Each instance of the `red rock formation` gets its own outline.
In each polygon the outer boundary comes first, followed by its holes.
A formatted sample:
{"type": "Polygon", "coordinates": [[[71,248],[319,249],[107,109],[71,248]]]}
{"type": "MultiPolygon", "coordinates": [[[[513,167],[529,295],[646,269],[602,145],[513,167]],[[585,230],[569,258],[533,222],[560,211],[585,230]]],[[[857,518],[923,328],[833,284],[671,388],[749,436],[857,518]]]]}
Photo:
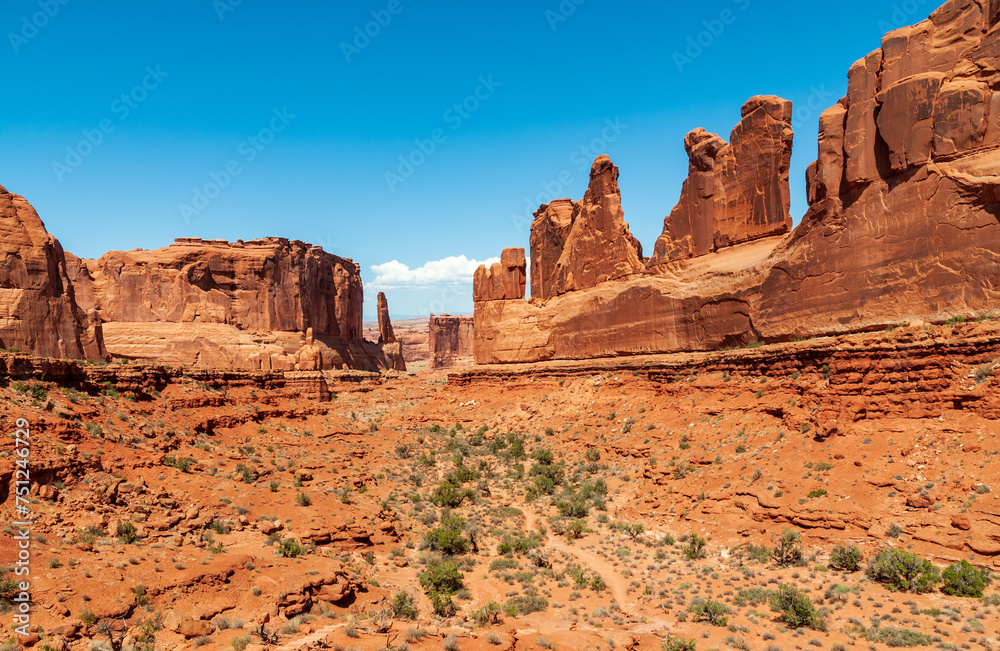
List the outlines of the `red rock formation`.
{"type": "Polygon", "coordinates": [[[703,129],[696,129],[685,136],[685,148],[689,157],[689,176],[683,185],[680,201],[665,221],[663,233],[657,242],[648,266],[655,268],[671,261],[703,255],[735,244],[786,233],[791,230],[789,176],[793,135],[791,126],[792,102],[771,96],[751,98],[742,108],[742,121],[733,130],[730,144],[703,129]]]}
{"type": "Polygon", "coordinates": [[[378,321],[379,329],[379,343],[395,343],[396,339],[389,315],[386,295],[381,291],[377,298],[378,321]]]}
{"type": "Polygon", "coordinates": [[[431,368],[452,368],[471,363],[473,354],[474,330],[473,318],[468,316],[453,316],[445,314],[437,316],[431,314],[429,324],[429,336],[428,345],[431,356],[431,368]]]}
{"type": "Polygon", "coordinates": [[[0,249],[4,256],[0,269],[0,343],[39,355],[51,357],[101,359],[106,357],[100,320],[96,315],[80,308],[67,272],[67,258],[58,240],[48,233],[34,208],[21,196],[12,194],[0,185],[0,249]]]}
{"type": "MultiPolygon", "coordinates": [[[[743,155],[752,160],[753,143],[765,143],[759,169],[770,176],[746,184],[757,191],[717,201],[718,187],[735,187],[724,145],[712,135],[694,131],[686,140],[692,170],[679,205],[670,218],[646,276],[562,294],[551,256],[531,254],[541,301],[476,301],[475,352],[478,363],[525,362],[709,349],[744,344],[756,339],[777,340],[874,329],[919,319],[944,320],[956,314],[992,313],[1000,302],[1000,96],[991,90],[1000,87],[1000,8],[970,0],[950,0],[920,24],[887,34],[880,49],[851,66],[847,96],[820,117],[819,156],[807,174],[810,209],[798,227],[785,237],[761,237],[787,228],[787,197],[784,179],[789,116],[782,101],[756,100],[744,107],[744,121],[733,136],[748,144],[743,155]],[[719,219],[720,204],[735,215],[719,219]],[[712,214],[711,232],[704,216],[712,214]]],[[[565,204],[551,204],[540,211],[532,243],[567,243],[565,204]]],[[[738,180],[741,165],[732,164],[738,180]]]]}
{"type": "Polygon", "coordinates": [[[532,267],[532,298],[543,300],[570,292],[595,287],[603,282],[633,277],[645,270],[641,244],[632,235],[624,218],[618,181],[619,170],[605,154],[595,160],[591,170],[589,187],[582,201],[559,200],[541,207],[535,214],[531,235],[532,267]]]}
{"type": "Polygon", "coordinates": [[[474,301],[492,301],[519,300],[524,298],[526,285],[526,260],[523,248],[507,248],[502,253],[500,263],[495,263],[488,269],[483,265],[478,268],[474,276],[474,301]]]}
{"type": "Polygon", "coordinates": [[[216,368],[279,370],[294,370],[307,328],[313,330],[320,368],[339,369],[345,367],[370,370],[386,366],[381,352],[361,339],[363,292],[358,265],[303,242],[272,238],[233,243],[182,237],[169,247],[150,251],[109,252],[97,260],[68,259],[68,271],[83,308],[100,312],[109,349],[113,355],[146,361],[216,368]]]}
{"type": "Polygon", "coordinates": [[[809,172],[810,210],[789,240],[777,252],[761,291],[758,322],[761,334],[773,338],[874,328],[919,317],[939,319],[953,315],[995,310],[1000,294],[1000,224],[1000,180],[996,161],[1000,143],[1000,97],[989,90],[1000,84],[1000,32],[992,29],[997,19],[974,0],[952,0],[933,12],[927,21],[889,33],[880,48],[850,68],[848,96],[821,117],[820,156],[809,172]]]}
{"type": "Polygon", "coordinates": [[[387,299],[384,293],[379,292],[377,302],[379,333],[379,341],[385,360],[385,368],[405,372],[406,364],[403,354],[402,343],[397,341],[389,315],[387,299]]]}

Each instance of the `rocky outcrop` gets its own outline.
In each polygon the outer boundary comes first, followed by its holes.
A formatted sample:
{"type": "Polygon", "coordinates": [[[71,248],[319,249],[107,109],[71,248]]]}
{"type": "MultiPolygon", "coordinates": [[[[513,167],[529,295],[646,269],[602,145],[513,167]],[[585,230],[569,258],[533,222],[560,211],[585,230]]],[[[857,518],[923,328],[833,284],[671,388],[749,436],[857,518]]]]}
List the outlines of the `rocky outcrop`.
{"type": "Polygon", "coordinates": [[[810,207],[800,226],[776,253],[760,292],[759,324],[761,335],[773,338],[874,328],[917,317],[941,319],[957,314],[993,311],[1000,296],[1000,179],[996,156],[1000,147],[1000,96],[990,90],[1000,85],[1000,40],[995,13],[974,0],[951,0],[932,13],[927,21],[886,34],[881,47],[850,68],[848,95],[821,117],[819,157],[808,173],[810,207]]]}
{"type": "Polygon", "coordinates": [[[475,352],[477,363],[531,362],[554,359],[578,359],[739,346],[758,340],[771,341],[878,329],[919,319],[942,322],[952,316],[993,312],[1000,301],[1000,94],[1000,29],[995,29],[1000,9],[971,0],[950,0],[920,24],[887,34],[880,48],[850,67],[848,95],[820,116],[819,159],[807,171],[809,211],[793,232],[779,236],[788,227],[786,174],[791,135],[788,102],[768,97],[750,100],[730,145],[703,130],[690,133],[685,141],[692,167],[679,204],[671,215],[644,276],[622,276],[617,282],[572,284],[562,255],[575,259],[573,270],[620,259],[620,248],[610,243],[598,248],[569,244],[602,240],[595,222],[579,233],[573,202],[555,202],[541,208],[532,230],[532,302],[482,299],[476,301],[475,352]]]}
{"type": "Polygon", "coordinates": [[[657,242],[648,266],[652,268],[677,260],[704,255],[723,248],[765,237],[785,234],[791,229],[789,175],[793,136],[791,125],[792,103],[777,97],[763,96],[750,99],[742,108],[742,120],[733,131],[730,145],[718,136],[699,129],[689,132],[684,142],[689,158],[689,175],[683,185],[680,201],[665,221],[663,233],[657,242]]]}
{"type": "Polygon", "coordinates": [[[474,327],[473,318],[468,316],[453,316],[445,314],[437,316],[431,314],[429,324],[429,339],[428,344],[431,357],[431,368],[453,368],[471,363],[473,355],[474,327]]]}
{"type": "Polygon", "coordinates": [[[606,155],[596,159],[591,169],[589,187],[581,203],[563,199],[542,206],[536,213],[531,230],[532,273],[531,290],[532,299],[547,299],[574,291],[592,288],[606,281],[627,279],[641,273],[644,269],[642,246],[629,230],[621,205],[621,195],[618,183],[619,170],[606,155]]]}
{"type": "Polygon", "coordinates": [[[108,349],[113,356],[137,360],[209,368],[291,370],[301,366],[300,351],[308,350],[307,370],[354,368],[369,371],[386,365],[380,350],[362,339],[363,291],[358,264],[302,242],[276,238],[234,242],[181,238],[168,247],[149,251],[109,252],[96,261],[69,257],[68,272],[82,308],[100,313],[108,349]],[[307,343],[307,329],[314,334],[314,341],[307,343]]]}
{"type": "Polygon", "coordinates": [[[378,320],[379,332],[379,343],[395,343],[396,339],[389,315],[387,299],[385,293],[379,292],[377,299],[378,320]]]}
{"type": "Polygon", "coordinates": [[[0,268],[0,344],[44,356],[98,360],[106,357],[100,320],[97,315],[80,308],[67,269],[67,258],[58,240],[47,232],[36,211],[23,197],[10,193],[0,185],[0,250],[4,254],[0,268]]]}
{"type": "Polygon", "coordinates": [[[474,301],[499,301],[524,299],[526,286],[526,269],[527,265],[523,248],[508,248],[502,252],[501,261],[492,265],[488,268],[483,265],[478,268],[474,276],[474,301]]]}
{"type": "Polygon", "coordinates": [[[397,341],[389,315],[387,299],[384,293],[380,292],[377,298],[378,321],[379,331],[379,341],[385,360],[385,367],[390,370],[407,371],[403,352],[402,342],[397,341]]]}

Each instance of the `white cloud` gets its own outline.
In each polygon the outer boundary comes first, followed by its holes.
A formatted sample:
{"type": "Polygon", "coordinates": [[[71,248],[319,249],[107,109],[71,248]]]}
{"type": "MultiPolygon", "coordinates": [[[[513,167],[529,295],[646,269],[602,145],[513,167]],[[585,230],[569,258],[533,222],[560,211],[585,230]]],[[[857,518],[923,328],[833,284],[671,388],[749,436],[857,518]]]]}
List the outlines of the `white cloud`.
{"type": "Polygon", "coordinates": [[[447,257],[441,260],[427,262],[423,266],[413,269],[395,260],[370,267],[377,274],[371,288],[378,290],[429,288],[458,285],[471,285],[475,271],[481,265],[489,266],[501,260],[495,257],[484,261],[470,260],[463,255],[447,257]]]}

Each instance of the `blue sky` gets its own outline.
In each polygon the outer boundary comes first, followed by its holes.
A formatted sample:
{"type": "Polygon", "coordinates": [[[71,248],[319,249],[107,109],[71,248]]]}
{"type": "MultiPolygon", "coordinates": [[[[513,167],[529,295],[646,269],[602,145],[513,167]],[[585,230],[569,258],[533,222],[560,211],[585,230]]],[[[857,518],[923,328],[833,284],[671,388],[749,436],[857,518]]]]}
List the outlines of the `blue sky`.
{"type": "Polygon", "coordinates": [[[128,3],[99,0],[7,0],[0,9],[0,58],[7,90],[0,116],[0,184],[28,198],[66,249],[87,258],[109,251],[161,247],[181,236],[242,239],[273,235],[308,241],[361,263],[366,290],[366,319],[373,319],[376,291],[386,290],[393,316],[472,312],[470,270],[508,246],[528,246],[530,214],[543,199],[583,196],[592,158],[606,152],[620,168],[626,220],[650,251],[687,175],[683,135],[700,126],[728,137],[744,101],[755,94],[777,94],[794,101],[796,134],[792,173],[793,218],[805,212],[804,169],[815,158],[817,115],[846,92],[846,69],[877,46],[886,30],[925,19],[938,3],[927,0],[845,0],[838,5],[734,0],[673,3],[593,0],[514,0],[486,3],[381,0],[341,3],[187,0],[128,3]]]}

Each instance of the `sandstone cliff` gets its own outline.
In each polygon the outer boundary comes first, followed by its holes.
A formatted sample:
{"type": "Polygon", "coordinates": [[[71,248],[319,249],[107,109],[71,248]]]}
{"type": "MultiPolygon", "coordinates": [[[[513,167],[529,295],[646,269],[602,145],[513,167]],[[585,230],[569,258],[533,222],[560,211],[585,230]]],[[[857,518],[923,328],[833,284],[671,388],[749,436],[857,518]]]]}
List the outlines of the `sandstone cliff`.
{"type": "Polygon", "coordinates": [[[149,251],[109,252],[97,260],[82,260],[69,255],[67,269],[82,308],[99,312],[104,322],[105,338],[111,355],[137,360],[211,368],[295,370],[302,347],[316,348],[319,368],[338,369],[345,367],[370,370],[386,366],[379,348],[364,341],[361,335],[363,292],[358,265],[305,243],[276,237],[237,243],[183,237],[168,247],[149,251]],[[316,341],[308,344],[305,334],[311,327],[316,341]]]}
{"type": "Polygon", "coordinates": [[[46,356],[98,360],[106,357],[100,320],[79,307],[67,270],[67,258],[58,240],[48,233],[34,208],[21,196],[12,194],[0,185],[0,250],[4,254],[0,268],[0,345],[46,356]]]}
{"type": "Polygon", "coordinates": [[[559,200],[543,206],[536,212],[531,231],[531,297],[544,300],[570,292],[594,287],[603,282],[630,278],[642,272],[644,267],[641,244],[631,234],[621,206],[621,195],[618,183],[619,170],[607,156],[599,156],[591,168],[589,187],[582,201],[559,200]]]}
{"type": "Polygon", "coordinates": [[[428,344],[431,356],[431,368],[452,368],[469,364],[472,360],[473,354],[474,329],[473,318],[468,316],[453,316],[446,314],[437,316],[431,314],[429,322],[429,339],[428,344]]]}
{"type": "Polygon", "coordinates": [[[731,144],[703,129],[696,129],[686,136],[684,142],[689,158],[689,176],[683,185],[680,201],[665,221],[663,234],[657,241],[649,266],[653,268],[668,262],[707,254],[729,246],[774,235],[781,235],[791,230],[789,176],[793,136],[791,125],[793,103],[776,97],[754,97],[742,107],[742,120],[732,132],[731,144]]]}
{"type": "Polygon", "coordinates": [[[604,242],[594,221],[577,234],[576,204],[565,199],[542,207],[532,229],[532,302],[476,295],[475,350],[477,363],[529,362],[552,359],[577,359],[684,350],[707,350],[750,343],[874,329],[918,319],[945,320],[951,316],[992,312],[1000,302],[1000,114],[1000,40],[998,6],[970,0],[950,0],[920,24],[887,34],[879,48],[849,69],[849,94],[820,117],[819,156],[808,172],[809,211],[795,230],[787,235],[787,156],[791,144],[790,107],[778,98],[754,98],[745,106],[731,145],[701,130],[686,138],[692,171],[644,275],[591,276],[595,283],[570,284],[558,261],[568,249],[577,269],[622,260],[620,245],[569,246],[573,233],[579,242],[604,242]]]}

